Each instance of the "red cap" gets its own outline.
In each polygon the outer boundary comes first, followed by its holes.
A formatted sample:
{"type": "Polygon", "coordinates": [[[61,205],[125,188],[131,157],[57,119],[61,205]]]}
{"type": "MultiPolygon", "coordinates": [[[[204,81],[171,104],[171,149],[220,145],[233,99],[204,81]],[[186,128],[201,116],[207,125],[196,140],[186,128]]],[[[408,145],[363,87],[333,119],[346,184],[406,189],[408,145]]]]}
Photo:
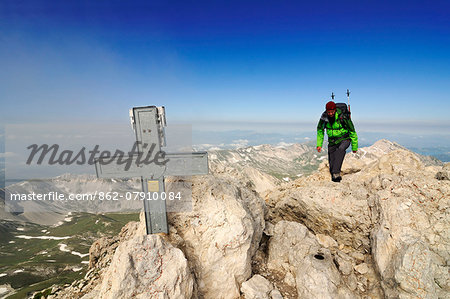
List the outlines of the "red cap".
{"type": "Polygon", "coordinates": [[[326,110],[334,110],[336,109],[336,105],[333,101],[329,101],[326,105],[326,110]]]}

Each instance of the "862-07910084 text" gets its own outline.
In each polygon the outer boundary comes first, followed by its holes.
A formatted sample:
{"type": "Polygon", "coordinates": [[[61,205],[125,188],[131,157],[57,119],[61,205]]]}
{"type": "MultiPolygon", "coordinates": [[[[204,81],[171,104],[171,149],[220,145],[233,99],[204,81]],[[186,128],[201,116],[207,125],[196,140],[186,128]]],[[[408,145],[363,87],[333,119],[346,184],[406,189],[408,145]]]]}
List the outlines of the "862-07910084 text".
{"type": "Polygon", "coordinates": [[[125,192],[125,196],[116,192],[100,192],[98,195],[100,200],[116,200],[125,198],[127,200],[181,200],[181,192],[125,192]]]}

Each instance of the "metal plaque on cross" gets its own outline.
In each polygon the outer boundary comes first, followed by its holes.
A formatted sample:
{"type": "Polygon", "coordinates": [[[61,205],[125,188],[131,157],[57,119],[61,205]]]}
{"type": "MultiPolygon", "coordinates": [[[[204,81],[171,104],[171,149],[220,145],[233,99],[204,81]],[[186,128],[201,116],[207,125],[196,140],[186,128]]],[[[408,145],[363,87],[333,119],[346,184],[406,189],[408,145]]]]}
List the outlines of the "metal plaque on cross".
{"type": "MultiPolygon", "coordinates": [[[[149,194],[153,193],[162,194],[165,192],[164,176],[173,176],[202,175],[208,174],[208,159],[207,152],[177,153],[166,153],[161,151],[161,147],[166,146],[166,141],[164,127],[166,128],[165,107],[148,106],[146,107],[137,107],[130,109],[130,119],[136,136],[137,154],[130,155],[121,159],[131,159],[132,163],[129,163],[126,168],[123,163],[117,163],[120,157],[99,158],[95,160],[96,173],[98,178],[124,178],[141,177],[142,187],[143,194],[149,194]]],[[[166,200],[162,199],[163,195],[155,198],[144,199],[144,209],[147,234],[162,233],[168,233],[168,228],[166,208],[166,200]]]]}

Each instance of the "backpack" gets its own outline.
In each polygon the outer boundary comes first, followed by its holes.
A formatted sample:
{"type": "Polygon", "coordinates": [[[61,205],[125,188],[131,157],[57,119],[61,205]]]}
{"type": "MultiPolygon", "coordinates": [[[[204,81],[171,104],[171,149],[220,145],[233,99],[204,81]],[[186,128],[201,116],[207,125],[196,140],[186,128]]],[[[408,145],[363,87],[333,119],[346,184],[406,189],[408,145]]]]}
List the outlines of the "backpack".
{"type": "Polygon", "coordinates": [[[341,111],[340,117],[341,121],[343,119],[350,119],[351,117],[351,113],[348,108],[347,104],[343,103],[336,103],[336,107],[341,111]]]}

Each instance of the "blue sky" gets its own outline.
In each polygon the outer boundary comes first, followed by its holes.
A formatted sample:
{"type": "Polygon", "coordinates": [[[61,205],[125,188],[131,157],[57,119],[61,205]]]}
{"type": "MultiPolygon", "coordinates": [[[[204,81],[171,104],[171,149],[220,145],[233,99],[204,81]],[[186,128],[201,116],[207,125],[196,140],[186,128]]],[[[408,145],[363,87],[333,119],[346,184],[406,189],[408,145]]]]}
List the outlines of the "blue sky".
{"type": "MultiPolygon", "coordinates": [[[[287,142],[301,142],[315,139],[315,126],[332,91],[343,101],[347,87],[352,92],[350,101],[353,119],[362,145],[368,145],[381,138],[387,138],[410,147],[436,147],[448,161],[450,140],[450,1],[155,1],[21,1],[1,0],[0,7],[0,129],[6,132],[6,148],[1,138],[0,161],[9,156],[9,176],[16,178],[33,171],[17,167],[13,154],[24,150],[25,134],[20,142],[12,138],[17,128],[26,128],[27,135],[38,138],[49,135],[48,126],[81,136],[88,131],[93,139],[105,145],[110,141],[126,148],[133,136],[128,123],[128,109],[136,106],[165,105],[169,124],[177,122],[192,124],[194,144],[247,144],[287,142]],[[114,133],[115,126],[122,128],[114,133]]],[[[84,147],[89,138],[69,139],[84,147]]]]}
{"type": "Polygon", "coordinates": [[[439,130],[449,126],[450,38],[450,3],[446,1],[150,1],[144,2],[106,1],[0,1],[0,97],[3,123],[62,121],[128,121],[128,109],[133,106],[165,105],[169,120],[192,122],[316,122],[332,90],[343,101],[347,87],[352,91],[350,102],[355,122],[393,123],[401,122],[415,126],[437,124],[439,130]]]}

